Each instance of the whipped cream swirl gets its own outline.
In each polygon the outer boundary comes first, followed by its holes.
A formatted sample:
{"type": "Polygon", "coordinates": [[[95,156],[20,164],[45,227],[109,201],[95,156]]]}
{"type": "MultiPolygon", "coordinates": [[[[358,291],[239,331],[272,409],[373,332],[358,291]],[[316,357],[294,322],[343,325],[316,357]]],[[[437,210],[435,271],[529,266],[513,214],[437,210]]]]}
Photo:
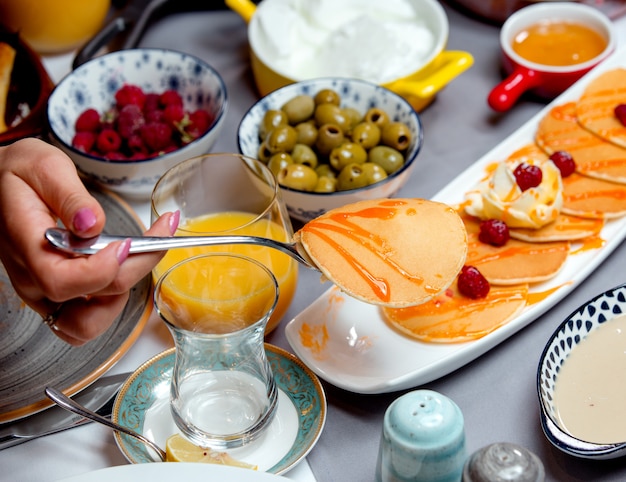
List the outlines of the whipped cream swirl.
{"type": "Polygon", "coordinates": [[[562,192],[563,188],[560,171],[552,161],[527,158],[522,160],[508,161],[499,163],[489,178],[479,184],[478,188],[466,193],[465,212],[481,219],[500,219],[513,228],[540,228],[554,221],[560,212],[563,203],[562,192]],[[540,167],[542,174],[542,181],[538,186],[522,191],[518,185],[513,173],[517,166],[523,162],[540,167]]]}

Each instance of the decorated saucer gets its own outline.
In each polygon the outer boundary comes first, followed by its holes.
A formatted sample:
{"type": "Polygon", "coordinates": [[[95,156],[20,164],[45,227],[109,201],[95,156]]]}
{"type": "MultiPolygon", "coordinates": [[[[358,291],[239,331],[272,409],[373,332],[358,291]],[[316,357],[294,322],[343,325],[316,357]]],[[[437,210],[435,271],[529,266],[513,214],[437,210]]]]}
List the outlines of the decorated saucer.
{"type": "MultiPolygon", "coordinates": [[[[235,459],[259,466],[258,470],[280,475],[292,468],[310,452],[321,434],[326,416],[326,401],[323,389],[317,376],[296,357],[280,348],[266,344],[266,351],[279,391],[278,408],[275,418],[266,431],[259,439],[245,446],[227,451],[235,459]]],[[[169,406],[170,384],[175,358],[175,348],[170,348],[147,361],[132,374],[120,390],[113,409],[112,421],[141,433],[164,448],[168,437],[179,431],[171,415],[169,406]]],[[[126,435],[115,432],[115,439],[120,449],[130,463],[144,463],[160,461],[145,445],[126,435]]]]}

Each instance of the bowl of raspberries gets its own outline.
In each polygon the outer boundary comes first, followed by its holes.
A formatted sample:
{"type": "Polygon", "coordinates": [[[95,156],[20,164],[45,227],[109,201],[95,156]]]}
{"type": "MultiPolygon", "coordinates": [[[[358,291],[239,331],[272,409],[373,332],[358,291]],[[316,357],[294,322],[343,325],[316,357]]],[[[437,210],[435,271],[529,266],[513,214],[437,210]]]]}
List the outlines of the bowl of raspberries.
{"type": "Polygon", "coordinates": [[[148,199],[155,184],[164,172],[185,159],[209,152],[216,140],[225,118],[228,100],[226,87],[219,73],[204,61],[191,55],[171,50],[148,48],[139,48],[119,51],[97,57],[79,67],[67,76],[55,87],[48,101],[47,114],[51,141],[71,157],[83,178],[132,199],[148,199]]]}

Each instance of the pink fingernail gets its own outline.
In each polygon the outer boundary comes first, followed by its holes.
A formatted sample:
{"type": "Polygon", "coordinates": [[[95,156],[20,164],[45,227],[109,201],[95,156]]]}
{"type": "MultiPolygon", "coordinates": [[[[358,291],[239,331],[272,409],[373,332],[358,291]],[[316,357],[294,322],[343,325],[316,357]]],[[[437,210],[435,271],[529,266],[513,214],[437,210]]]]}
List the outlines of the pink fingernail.
{"type": "Polygon", "coordinates": [[[125,239],[121,244],[118,249],[116,254],[118,262],[120,265],[128,258],[130,250],[131,244],[131,240],[129,239],[125,239]]]}
{"type": "Polygon", "coordinates": [[[180,220],[180,210],[175,210],[177,211],[173,212],[169,220],[169,226],[171,235],[175,234],[179,224],[180,220]]]}
{"type": "Polygon", "coordinates": [[[73,219],[73,223],[74,229],[78,232],[83,232],[87,231],[95,225],[97,220],[95,213],[91,209],[87,208],[81,208],[75,215],[73,219]]]}

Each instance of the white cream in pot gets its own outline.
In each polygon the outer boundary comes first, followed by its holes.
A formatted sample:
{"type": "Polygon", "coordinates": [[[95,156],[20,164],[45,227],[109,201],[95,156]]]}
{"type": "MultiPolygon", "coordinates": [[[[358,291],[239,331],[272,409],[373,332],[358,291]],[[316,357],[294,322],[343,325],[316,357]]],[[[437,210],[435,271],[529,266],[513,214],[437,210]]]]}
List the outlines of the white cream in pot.
{"type": "Polygon", "coordinates": [[[415,71],[415,65],[425,61],[432,52],[437,40],[408,0],[341,0],[273,0],[261,2],[251,22],[256,22],[258,29],[257,48],[264,52],[263,58],[271,59],[271,68],[289,77],[299,79],[330,76],[353,77],[377,83],[385,83],[410,74],[415,71]]]}

